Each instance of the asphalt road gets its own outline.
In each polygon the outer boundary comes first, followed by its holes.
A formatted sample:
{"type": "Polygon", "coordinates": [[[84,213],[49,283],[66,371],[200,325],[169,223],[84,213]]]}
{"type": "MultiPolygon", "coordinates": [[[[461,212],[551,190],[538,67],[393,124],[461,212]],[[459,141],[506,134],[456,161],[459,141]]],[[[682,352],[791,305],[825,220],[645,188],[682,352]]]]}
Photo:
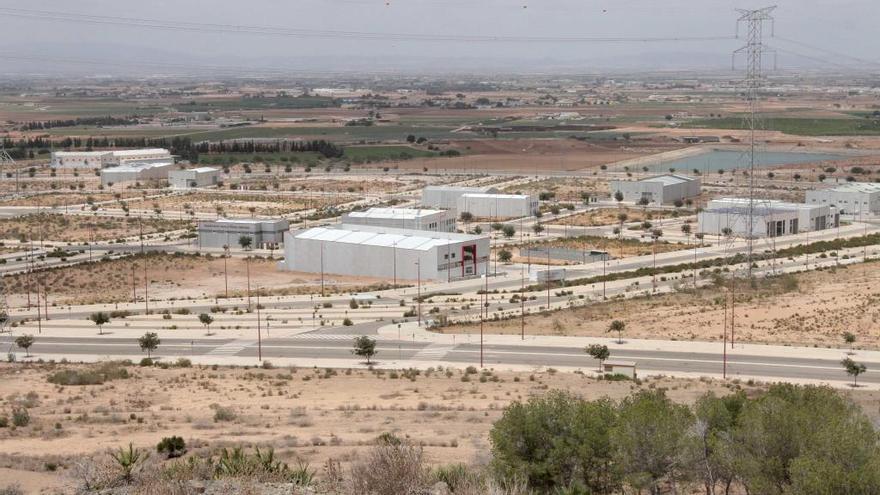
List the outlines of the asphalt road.
{"type": "MultiPolygon", "coordinates": [[[[290,338],[264,338],[261,343],[262,357],[270,360],[274,358],[301,359],[310,363],[321,359],[350,361],[352,367],[362,365],[351,354],[353,337],[360,334],[375,334],[375,325],[367,324],[358,329],[344,328],[324,329],[290,338]]],[[[732,350],[728,354],[728,377],[760,377],[767,380],[799,380],[844,381],[848,378],[837,360],[748,355],[732,350]]],[[[521,345],[486,345],[483,350],[485,367],[523,366],[530,367],[577,367],[589,370],[597,368],[598,363],[578,347],[551,347],[525,343],[521,345]]],[[[470,341],[446,346],[433,346],[429,343],[392,339],[378,339],[376,362],[395,361],[397,366],[406,367],[408,361],[437,361],[453,366],[479,366],[480,348],[477,336],[471,335],[470,341]]],[[[701,375],[721,375],[723,364],[722,350],[719,344],[717,353],[638,350],[628,350],[625,344],[612,346],[612,358],[636,361],[640,370],[664,373],[691,373],[701,375]]],[[[37,357],[41,354],[64,355],[75,361],[77,355],[94,355],[137,360],[144,355],[133,338],[117,338],[109,334],[88,338],[41,337],[31,348],[31,353],[37,357]]],[[[209,339],[177,339],[165,338],[156,355],[171,360],[181,357],[205,356],[228,357],[252,357],[256,361],[259,350],[257,340],[209,339]]],[[[859,379],[863,383],[880,383],[880,374],[868,372],[859,379]]],[[[12,349],[11,337],[1,336],[0,348],[12,349]]],[[[464,334],[460,340],[469,339],[464,334]]]]}

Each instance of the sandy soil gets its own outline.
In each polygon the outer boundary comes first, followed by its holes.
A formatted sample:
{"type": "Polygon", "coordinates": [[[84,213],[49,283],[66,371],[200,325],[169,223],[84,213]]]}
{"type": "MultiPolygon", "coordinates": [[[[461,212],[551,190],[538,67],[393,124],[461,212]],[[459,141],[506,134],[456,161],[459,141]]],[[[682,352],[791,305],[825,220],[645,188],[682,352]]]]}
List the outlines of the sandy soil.
{"type": "MultiPolygon", "coordinates": [[[[738,288],[736,312],[736,340],[762,343],[832,346],[843,346],[842,334],[847,331],[856,334],[858,348],[880,348],[880,337],[875,330],[880,317],[880,288],[875,284],[880,272],[880,263],[869,263],[825,271],[804,273],[767,282],[753,292],[747,292],[743,286],[738,288]]],[[[526,317],[526,331],[535,334],[560,335],[604,336],[611,321],[615,319],[623,320],[627,324],[624,337],[659,339],[715,341],[722,339],[726,290],[707,288],[698,291],[614,301],[586,307],[526,317]]],[[[486,332],[518,334],[521,326],[518,321],[488,322],[484,327],[486,332]]],[[[467,332],[476,330],[468,326],[453,326],[443,330],[447,332],[467,332]]]]}
{"type": "Polygon", "coordinates": [[[523,184],[514,185],[504,188],[503,192],[512,193],[538,195],[543,192],[551,192],[555,193],[555,199],[561,202],[572,202],[577,204],[582,202],[581,193],[586,192],[603,196],[607,195],[608,186],[606,181],[602,180],[587,178],[551,178],[538,181],[534,181],[523,184]]]}
{"type": "MultiPolygon", "coordinates": [[[[552,224],[575,226],[594,226],[619,225],[618,215],[622,213],[627,215],[626,223],[641,222],[646,220],[651,221],[673,218],[673,211],[661,210],[648,211],[640,208],[635,208],[626,207],[622,208],[605,208],[593,210],[583,213],[566,217],[559,220],[554,220],[552,224]]],[[[678,216],[692,215],[695,212],[687,210],[679,210],[678,216]]]]}
{"type": "Polygon", "coordinates": [[[263,216],[278,216],[305,209],[320,207],[337,204],[339,199],[331,196],[321,196],[309,197],[285,195],[274,195],[270,193],[216,193],[194,192],[181,195],[177,195],[145,200],[139,199],[126,201],[130,209],[141,209],[154,210],[158,208],[162,211],[172,211],[176,212],[189,210],[199,213],[216,213],[219,207],[226,214],[236,216],[249,216],[253,214],[263,216]]]}
{"type": "Polygon", "coordinates": [[[0,429],[0,444],[5,445],[0,464],[32,488],[57,486],[70,474],[74,461],[91,454],[99,455],[132,442],[136,447],[152,450],[163,436],[179,435],[191,446],[213,447],[256,444],[273,445],[281,459],[291,462],[302,458],[318,469],[328,457],[346,462],[385,431],[424,444],[429,462],[436,464],[458,462],[484,462],[489,451],[488,432],[507,404],[546,393],[549,388],[570,390],[589,398],[622,398],[638,388],[664,387],[675,401],[690,402],[709,390],[722,394],[735,385],[711,381],[652,378],[642,383],[598,381],[576,373],[502,373],[470,376],[462,382],[463,370],[423,373],[411,379],[389,372],[371,372],[358,365],[356,370],[287,369],[265,370],[190,368],[168,369],[129,367],[132,377],[96,385],[60,387],[47,382],[47,376],[54,370],[84,366],[26,366],[2,364],[0,368],[0,414],[10,414],[12,408],[27,404],[31,423],[25,427],[0,429]],[[217,407],[229,408],[235,416],[231,421],[215,421],[217,407]],[[46,473],[47,462],[59,464],[56,473],[46,473]]]}
{"type": "Polygon", "coordinates": [[[186,229],[194,225],[186,221],[145,218],[141,221],[135,217],[92,217],[76,215],[46,214],[34,214],[21,217],[0,220],[0,238],[25,240],[29,238],[36,240],[43,239],[58,242],[81,242],[114,240],[139,235],[143,225],[143,234],[149,234],[186,229]]]}
{"type": "MultiPolygon", "coordinates": [[[[101,302],[120,302],[132,300],[132,275],[137,297],[142,299],[144,286],[144,260],[139,256],[35,272],[30,282],[27,274],[17,274],[4,277],[9,305],[23,304],[27,297],[28,288],[48,286],[50,304],[85,304],[101,302]]],[[[151,299],[216,297],[224,295],[224,259],[217,257],[161,254],[150,254],[148,263],[149,293],[151,299]]],[[[276,260],[252,259],[250,263],[251,286],[254,291],[258,288],[267,293],[282,295],[319,292],[320,275],[279,271],[276,260]]],[[[247,267],[243,258],[228,258],[228,280],[230,297],[243,294],[247,287],[247,267]]],[[[328,275],[325,280],[325,290],[329,293],[345,290],[356,290],[382,281],[364,278],[328,275]]]]}

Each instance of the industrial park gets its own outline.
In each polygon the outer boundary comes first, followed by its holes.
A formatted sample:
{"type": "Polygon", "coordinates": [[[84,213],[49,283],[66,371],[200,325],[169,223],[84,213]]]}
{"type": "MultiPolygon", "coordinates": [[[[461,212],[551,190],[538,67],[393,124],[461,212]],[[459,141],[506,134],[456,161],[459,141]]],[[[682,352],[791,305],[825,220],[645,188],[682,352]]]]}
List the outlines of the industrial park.
{"type": "MultiPolygon", "coordinates": [[[[880,488],[880,308],[880,63],[870,54],[811,39],[815,24],[793,2],[745,9],[674,2],[669,13],[608,2],[441,6],[432,0],[408,6],[393,2],[284,6],[261,20],[224,3],[195,17],[185,1],[179,13],[99,0],[75,12],[51,0],[0,10],[14,30],[31,29],[58,51],[19,48],[0,84],[0,397],[0,495],[45,494],[475,495],[876,493],[880,488]],[[104,42],[123,32],[137,35],[117,52],[133,54],[100,60],[104,42]],[[476,31],[471,17],[457,25],[453,11],[495,21],[476,31]],[[575,21],[590,24],[596,35],[565,34],[575,21]],[[151,42],[162,62],[132,55],[151,42]],[[290,40],[310,56],[275,51],[290,40]],[[705,35],[707,19],[732,35],[705,35]]],[[[849,13],[876,20],[880,9],[863,1],[849,13]]]]}

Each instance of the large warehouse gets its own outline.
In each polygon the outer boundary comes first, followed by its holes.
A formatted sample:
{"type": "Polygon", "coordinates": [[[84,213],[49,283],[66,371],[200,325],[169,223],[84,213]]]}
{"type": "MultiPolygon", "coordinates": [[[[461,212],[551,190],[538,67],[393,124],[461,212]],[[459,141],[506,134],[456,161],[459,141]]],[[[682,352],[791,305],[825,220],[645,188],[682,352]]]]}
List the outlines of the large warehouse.
{"type": "MultiPolygon", "coordinates": [[[[839,217],[828,205],[815,205],[783,202],[774,200],[759,199],[754,201],[751,237],[773,237],[832,228],[838,225],[839,217]]],[[[705,210],[700,212],[698,218],[698,232],[710,235],[723,235],[727,228],[733,236],[749,237],[749,200],[745,198],[724,198],[710,201],[705,210]]]]}
{"type": "Polygon", "coordinates": [[[465,194],[496,194],[501,192],[493,187],[469,187],[447,186],[426,186],[422,192],[421,203],[423,207],[428,208],[452,210],[456,210],[459,198],[465,194]]]}
{"type": "Polygon", "coordinates": [[[334,227],[318,227],[286,234],[284,269],[294,271],[370,277],[388,280],[415,280],[420,277],[424,280],[449,281],[478,276],[486,273],[490,248],[489,237],[450,233],[445,233],[342,224],[334,227]]]}
{"type": "Polygon", "coordinates": [[[460,196],[457,202],[457,212],[470,212],[475,218],[505,219],[526,217],[534,215],[538,211],[539,203],[538,198],[528,195],[510,194],[468,193],[460,196]]]}
{"type": "Polygon", "coordinates": [[[147,162],[133,162],[100,170],[101,181],[102,185],[107,186],[129,182],[150,180],[167,179],[169,172],[174,169],[175,164],[171,161],[151,161],[147,162]]]}
{"type": "Polygon", "coordinates": [[[51,153],[51,167],[56,168],[87,168],[91,169],[111,167],[128,163],[160,160],[165,161],[174,161],[168,149],[152,148],[150,149],[116,150],[98,151],[57,151],[51,153]]]}
{"type": "Polygon", "coordinates": [[[169,183],[172,188],[183,189],[212,186],[218,184],[220,173],[219,169],[208,167],[199,167],[194,169],[178,170],[169,173],[169,183]]]}
{"type": "Polygon", "coordinates": [[[610,196],[615,197],[617,192],[621,192],[623,196],[623,201],[637,203],[645,199],[651,204],[671,204],[701,195],[701,179],[676,174],[667,174],[634,181],[609,181],[610,196]]]}
{"type": "Polygon", "coordinates": [[[405,208],[371,208],[365,211],[347,213],[342,216],[341,223],[355,225],[366,225],[415,230],[423,230],[439,232],[455,232],[455,216],[444,210],[419,209],[405,208]]]}
{"type": "Polygon", "coordinates": [[[880,213],[880,183],[865,183],[853,182],[841,184],[827,189],[811,190],[806,191],[806,203],[835,206],[841,214],[855,215],[880,213]]]}
{"type": "Polygon", "coordinates": [[[284,234],[289,231],[289,221],[282,219],[273,220],[259,219],[219,219],[215,221],[207,221],[199,222],[198,229],[198,244],[200,248],[212,248],[221,249],[227,246],[231,249],[240,249],[240,237],[245,236],[250,237],[252,242],[250,247],[257,249],[277,249],[284,241],[284,234]]]}

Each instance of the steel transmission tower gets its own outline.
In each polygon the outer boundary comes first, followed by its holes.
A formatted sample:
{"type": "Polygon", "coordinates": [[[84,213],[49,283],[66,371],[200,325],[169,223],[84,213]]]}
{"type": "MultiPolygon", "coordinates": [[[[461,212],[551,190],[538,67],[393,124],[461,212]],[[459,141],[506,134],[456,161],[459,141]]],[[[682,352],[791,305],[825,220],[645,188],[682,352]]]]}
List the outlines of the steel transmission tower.
{"type": "Polygon", "coordinates": [[[778,7],[772,6],[754,10],[736,9],[741,15],[737,22],[737,37],[739,37],[740,24],[745,23],[747,32],[746,39],[746,45],[733,52],[734,69],[737,54],[745,54],[747,58],[747,63],[745,83],[746,97],[749,104],[749,111],[746,118],[746,123],[750,133],[750,156],[748,186],[749,192],[748,198],[747,229],[747,250],[748,278],[752,277],[755,208],[756,162],[756,130],[761,128],[760,113],[760,90],[764,83],[763,66],[763,54],[774,52],[763,43],[765,23],[770,22],[772,37],[774,28],[774,19],[771,14],[778,7]]]}

